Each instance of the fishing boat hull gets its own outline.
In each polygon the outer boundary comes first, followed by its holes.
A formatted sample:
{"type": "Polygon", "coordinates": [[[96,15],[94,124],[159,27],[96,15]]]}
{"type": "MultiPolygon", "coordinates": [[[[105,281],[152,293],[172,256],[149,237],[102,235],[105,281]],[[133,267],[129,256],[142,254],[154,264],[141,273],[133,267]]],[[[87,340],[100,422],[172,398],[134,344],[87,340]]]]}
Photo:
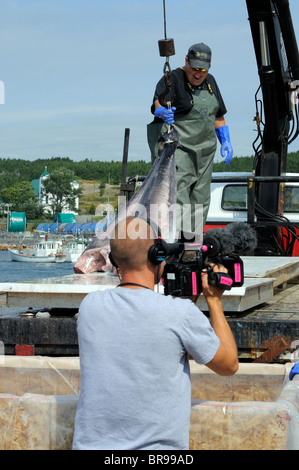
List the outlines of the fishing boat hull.
{"type": "Polygon", "coordinates": [[[55,262],[55,255],[40,256],[27,252],[21,253],[17,250],[12,249],[8,249],[11,259],[11,261],[23,262],[32,263],[51,263],[55,262]]]}

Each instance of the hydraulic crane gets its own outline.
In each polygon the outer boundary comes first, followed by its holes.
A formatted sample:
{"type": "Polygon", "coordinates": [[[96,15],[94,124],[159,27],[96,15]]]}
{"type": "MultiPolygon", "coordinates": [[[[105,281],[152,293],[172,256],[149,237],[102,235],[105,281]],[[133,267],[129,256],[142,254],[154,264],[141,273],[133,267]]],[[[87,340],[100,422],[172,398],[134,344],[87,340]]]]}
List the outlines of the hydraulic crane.
{"type": "Polygon", "coordinates": [[[255,53],[260,81],[260,89],[263,99],[263,118],[258,109],[258,102],[256,94],[257,109],[256,120],[258,131],[258,138],[254,141],[255,157],[254,175],[258,177],[273,177],[273,182],[260,181],[256,184],[255,211],[256,220],[261,223],[257,228],[259,239],[259,246],[260,254],[277,254],[277,246],[272,240],[278,240],[281,244],[281,227],[276,227],[277,217],[283,216],[284,185],[274,179],[285,176],[287,159],[288,145],[299,135],[298,114],[299,60],[298,49],[288,0],[246,0],[255,53]]]}

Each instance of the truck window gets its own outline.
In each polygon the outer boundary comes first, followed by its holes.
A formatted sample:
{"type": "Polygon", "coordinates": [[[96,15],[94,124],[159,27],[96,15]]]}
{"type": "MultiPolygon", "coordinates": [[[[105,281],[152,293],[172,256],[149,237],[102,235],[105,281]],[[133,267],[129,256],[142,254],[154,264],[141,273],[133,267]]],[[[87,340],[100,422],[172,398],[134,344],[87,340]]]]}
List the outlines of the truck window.
{"type": "Polygon", "coordinates": [[[287,186],[285,189],[285,197],[284,208],[284,212],[299,212],[299,186],[287,186]]]}
{"type": "MultiPolygon", "coordinates": [[[[223,210],[234,211],[243,211],[247,210],[247,185],[239,184],[229,184],[224,187],[221,206],[223,210]]],[[[299,186],[290,186],[288,185],[285,189],[285,193],[284,212],[299,212],[299,186]]]]}
{"type": "Polygon", "coordinates": [[[229,184],[224,187],[222,198],[222,203],[221,205],[223,210],[228,210],[232,211],[241,210],[245,211],[247,208],[247,184],[229,184]]]}

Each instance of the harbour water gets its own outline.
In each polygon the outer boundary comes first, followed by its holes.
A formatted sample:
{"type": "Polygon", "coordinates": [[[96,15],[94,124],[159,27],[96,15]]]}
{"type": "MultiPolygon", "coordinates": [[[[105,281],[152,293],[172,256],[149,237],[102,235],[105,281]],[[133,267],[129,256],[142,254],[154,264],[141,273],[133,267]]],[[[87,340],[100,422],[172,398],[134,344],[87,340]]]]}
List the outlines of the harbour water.
{"type": "Polygon", "coordinates": [[[72,263],[33,263],[11,262],[8,251],[0,251],[0,283],[7,282],[16,282],[55,277],[59,277],[74,274],[72,263]]]}
{"type": "MultiPolygon", "coordinates": [[[[60,277],[74,274],[72,263],[29,263],[15,262],[11,261],[8,251],[0,251],[0,283],[11,283],[56,277],[60,277]]],[[[0,306],[0,317],[12,317],[17,316],[20,312],[20,308],[13,308],[2,306],[0,306]]]]}

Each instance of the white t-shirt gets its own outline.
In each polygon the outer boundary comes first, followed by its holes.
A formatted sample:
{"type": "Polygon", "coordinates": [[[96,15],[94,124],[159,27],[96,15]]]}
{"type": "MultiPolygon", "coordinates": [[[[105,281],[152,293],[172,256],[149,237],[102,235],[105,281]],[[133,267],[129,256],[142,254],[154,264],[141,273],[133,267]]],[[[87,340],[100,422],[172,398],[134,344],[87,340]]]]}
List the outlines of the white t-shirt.
{"type": "Polygon", "coordinates": [[[164,296],[147,289],[118,288],[94,292],[86,296],[81,304],[77,323],[81,372],[81,388],[76,416],[73,449],[120,449],[124,450],[141,449],[189,449],[189,425],[191,405],[191,385],[188,358],[188,352],[197,363],[206,364],[212,360],[219,346],[219,340],[205,315],[189,300],[164,296]]]}

